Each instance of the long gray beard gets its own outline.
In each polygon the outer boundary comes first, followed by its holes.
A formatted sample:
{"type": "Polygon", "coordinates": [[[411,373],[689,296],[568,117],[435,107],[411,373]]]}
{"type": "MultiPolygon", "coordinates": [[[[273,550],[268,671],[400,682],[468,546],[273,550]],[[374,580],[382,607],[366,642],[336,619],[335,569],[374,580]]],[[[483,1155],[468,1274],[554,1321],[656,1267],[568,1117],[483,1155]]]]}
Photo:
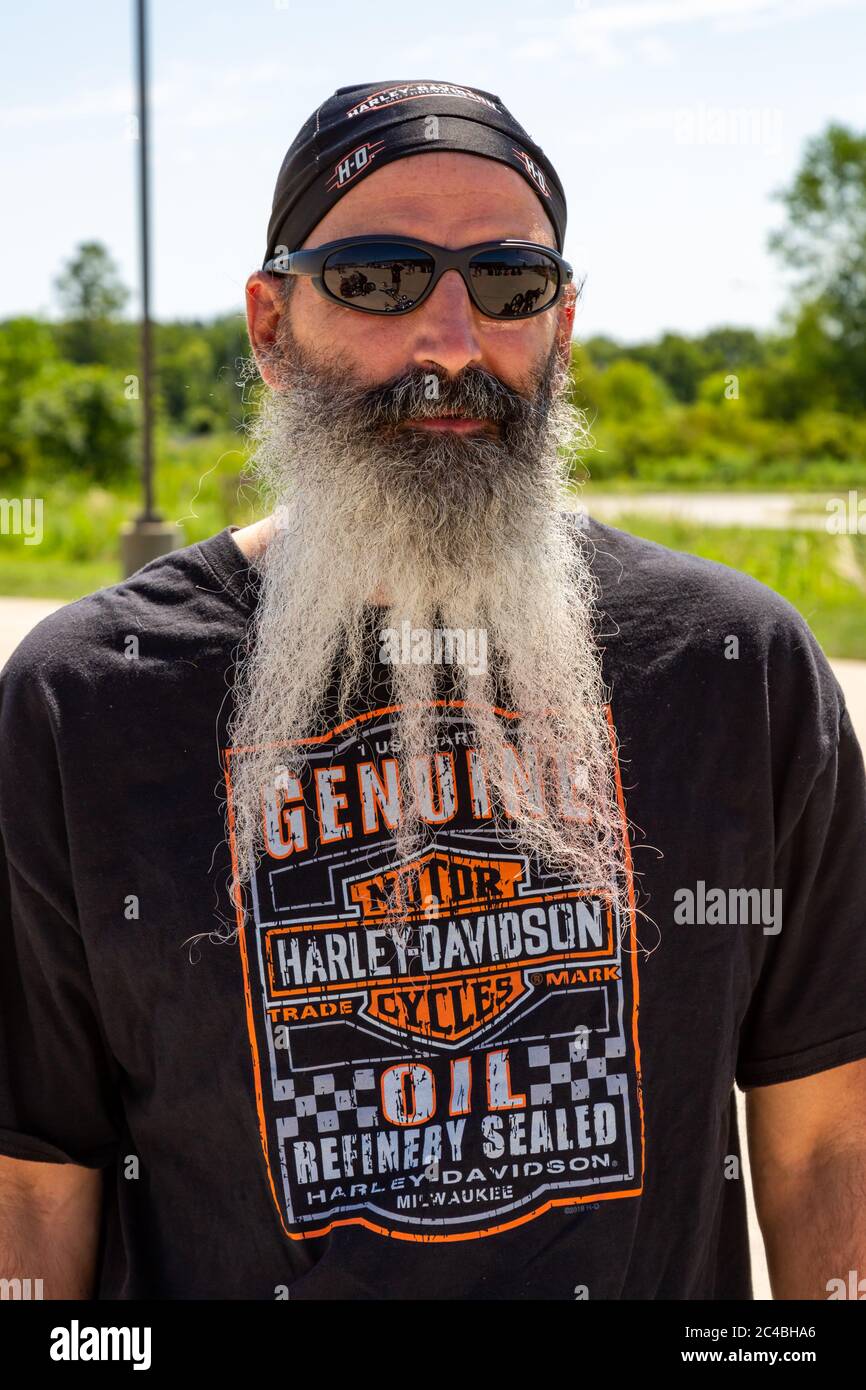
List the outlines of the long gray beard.
{"type": "MultiPolygon", "coordinates": [[[[234,758],[231,804],[239,896],[264,848],[262,793],[303,772],[302,740],[321,732],[326,718],[345,721],[353,701],[369,689],[379,642],[370,624],[369,600],[381,584],[392,602],[381,614],[382,628],[487,630],[487,670],[451,665],[449,698],[464,701],[468,743],[481,751],[493,817],[504,843],[581,885],[606,890],[624,914],[624,827],[618,801],[600,658],[592,630],[596,588],[587,548],[562,513],[570,454],[587,436],[582,416],[566,403],[564,375],[552,355],[530,398],[518,395],[486,372],[469,367],[452,380],[416,371],[384,388],[362,390],[332,366],[301,356],[295,346],[286,390],[266,392],[253,425],[250,473],[277,519],[273,536],[260,560],[261,593],[237,672],[230,742],[251,751],[234,758]],[[394,428],[401,419],[445,414],[492,418],[499,422],[499,437],[428,433],[394,428]],[[511,747],[528,776],[516,785],[511,747]],[[520,718],[508,720],[496,712],[497,699],[520,718]]],[[[430,830],[419,814],[420,782],[409,770],[438,750],[442,669],[431,663],[397,663],[390,667],[402,812],[394,842],[394,863],[404,863],[426,843],[430,830]]],[[[401,904],[391,898],[391,929],[405,923],[401,904]]]]}

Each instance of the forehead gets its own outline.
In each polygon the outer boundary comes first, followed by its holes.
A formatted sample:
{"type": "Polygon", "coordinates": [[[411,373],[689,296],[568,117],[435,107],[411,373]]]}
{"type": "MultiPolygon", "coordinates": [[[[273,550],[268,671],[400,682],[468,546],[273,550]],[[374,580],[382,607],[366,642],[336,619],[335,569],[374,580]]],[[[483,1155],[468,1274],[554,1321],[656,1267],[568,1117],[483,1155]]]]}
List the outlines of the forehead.
{"type": "Polygon", "coordinates": [[[556,247],[555,232],[539,198],[524,178],[513,169],[499,161],[465,153],[430,151],[400,159],[372,171],[344,194],[306,238],[305,247],[357,234],[397,233],[445,245],[463,245],[490,239],[517,237],[556,247]]]}

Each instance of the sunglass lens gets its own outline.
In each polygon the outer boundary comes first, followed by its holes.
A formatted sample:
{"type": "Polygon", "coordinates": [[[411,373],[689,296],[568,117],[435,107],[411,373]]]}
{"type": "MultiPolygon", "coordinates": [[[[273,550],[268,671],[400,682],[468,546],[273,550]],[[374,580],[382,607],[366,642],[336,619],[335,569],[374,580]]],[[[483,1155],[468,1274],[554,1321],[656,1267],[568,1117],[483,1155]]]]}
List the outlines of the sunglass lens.
{"type": "Polygon", "coordinates": [[[374,312],[402,312],[412,308],[428,287],[434,270],[433,258],[419,249],[399,243],[373,244],[360,242],[331,253],[325,262],[322,273],[325,286],[335,298],[355,307],[374,312]]]}
{"type": "Polygon", "coordinates": [[[554,260],[543,253],[521,248],[502,248],[479,253],[470,262],[470,271],[474,292],[485,313],[497,318],[519,318],[546,308],[555,298],[559,287],[559,267],[554,260]]]}

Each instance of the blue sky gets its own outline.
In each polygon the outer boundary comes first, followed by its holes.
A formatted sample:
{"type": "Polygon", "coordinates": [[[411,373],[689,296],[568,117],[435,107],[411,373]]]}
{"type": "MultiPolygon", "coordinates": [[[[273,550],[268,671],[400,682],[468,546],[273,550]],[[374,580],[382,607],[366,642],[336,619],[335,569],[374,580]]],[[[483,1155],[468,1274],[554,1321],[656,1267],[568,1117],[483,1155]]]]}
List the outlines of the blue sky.
{"type": "MultiPolygon", "coordinates": [[[[766,250],[767,235],[783,216],[772,195],[796,169],[804,141],[833,118],[866,129],[866,3],[862,0],[446,0],[418,6],[386,0],[150,0],[153,111],[153,298],[156,317],[200,317],[241,308],[244,279],[261,261],[274,181],[283,155],[301,122],[333,89],[355,82],[425,78],[465,83],[497,93],[555,162],[570,202],[566,252],[586,281],[575,335],[605,332],[630,342],[672,329],[693,333],[722,322],[771,327],[786,299],[786,277],[766,250]]],[[[0,315],[54,310],[53,279],[81,239],[105,241],[130,286],[137,284],[131,5],[123,0],[32,1],[5,14],[0,125],[5,209],[0,278],[0,315]]]]}

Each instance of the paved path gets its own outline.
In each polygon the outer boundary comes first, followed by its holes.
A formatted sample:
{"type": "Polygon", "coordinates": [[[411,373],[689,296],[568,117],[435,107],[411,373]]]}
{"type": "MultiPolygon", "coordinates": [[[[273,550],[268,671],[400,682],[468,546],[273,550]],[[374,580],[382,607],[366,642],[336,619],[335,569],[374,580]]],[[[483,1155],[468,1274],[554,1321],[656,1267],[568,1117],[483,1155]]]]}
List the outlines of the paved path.
{"type": "MultiPolygon", "coordinates": [[[[55,602],[22,598],[0,598],[0,666],[4,663],[14,648],[33,625],[62,604],[55,602]]],[[[771,1296],[763,1246],[752,1199],[746,1142],[745,1097],[737,1090],[736,1095],[742,1148],[744,1159],[744,1179],[747,1185],[750,1237],[753,1256],[753,1277],[755,1298],[768,1300],[771,1296]]],[[[845,693],[861,743],[866,749],[866,661],[834,661],[832,665],[845,693]]]]}
{"type": "Polygon", "coordinates": [[[4,664],[14,649],[30,629],[43,618],[63,605],[57,601],[12,597],[0,597],[0,666],[4,664]]]}
{"type": "MultiPolygon", "coordinates": [[[[866,661],[846,660],[837,659],[831,662],[834,671],[845,694],[847,705],[861,745],[866,751],[866,661]]],[[[866,625],[866,603],[864,603],[864,625],[866,625]]]]}
{"type": "MultiPolygon", "coordinates": [[[[826,507],[827,494],[704,492],[616,493],[595,492],[590,483],[584,496],[588,511],[602,521],[611,522],[626,514],[689,521],[706,525],[727,525],[783,529],[825,529],[829,514],[826,507]]],[[[846,499],[848,494],[839,489],[838,497],[846,499]]]]}

